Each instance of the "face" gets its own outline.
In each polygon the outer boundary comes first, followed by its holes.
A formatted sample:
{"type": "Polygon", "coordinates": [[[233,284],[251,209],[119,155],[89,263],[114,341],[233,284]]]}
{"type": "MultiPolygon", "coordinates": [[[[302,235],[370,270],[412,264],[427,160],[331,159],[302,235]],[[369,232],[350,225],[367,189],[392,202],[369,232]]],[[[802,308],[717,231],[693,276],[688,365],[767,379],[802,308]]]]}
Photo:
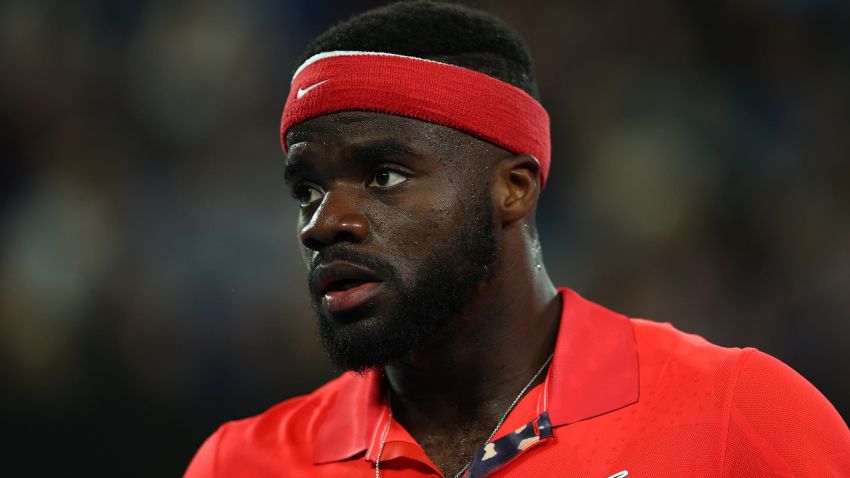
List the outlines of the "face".
{"type": "Polygon", "coordinates": [[[491,277],[500,246],[490,192],[490,157],[499,149],[452,129],[411,119],[368,112],[346,112],[327,115],[298,124],[289,131],[286,180],[301,208],[298,224],[304,259],[309,271],[308,285],[319,320],[319,335],[333,362],[342,369],[359,371],[393,362],[420,348],[463,311],[472,294],[491,277]]]}

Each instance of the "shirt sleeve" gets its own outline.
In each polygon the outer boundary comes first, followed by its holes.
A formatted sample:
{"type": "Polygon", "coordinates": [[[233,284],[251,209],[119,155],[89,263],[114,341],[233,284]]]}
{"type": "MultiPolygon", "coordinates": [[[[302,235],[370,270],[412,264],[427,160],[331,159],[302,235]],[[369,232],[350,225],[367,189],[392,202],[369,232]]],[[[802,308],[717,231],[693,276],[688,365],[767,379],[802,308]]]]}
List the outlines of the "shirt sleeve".
{"type": "Polygon", "coordinates": [[[223,425],[204,442],[195,455],[190,463],[188,468],[184,474],[184,478],[211,478],[217,476],[217,466],[219,447],[223,436],[226,432],[227,424],[223,425]]]}
{"type": "Polygon", "coordinates": [[[726,476],[735,478],[800,477],[850,477],[850,431],[842,418],[831,404],[813,385],[784,363],[760,351],[751,350],[743,361],[731,400],[725,464],[726,476]]]}

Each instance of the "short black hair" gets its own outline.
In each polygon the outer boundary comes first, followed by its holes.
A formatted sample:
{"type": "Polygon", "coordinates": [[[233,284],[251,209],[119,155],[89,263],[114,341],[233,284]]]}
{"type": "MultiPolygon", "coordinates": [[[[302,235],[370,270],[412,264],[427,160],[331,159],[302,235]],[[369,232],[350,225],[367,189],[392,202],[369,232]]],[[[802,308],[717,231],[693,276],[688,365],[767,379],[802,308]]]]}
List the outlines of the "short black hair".
{"type": "Polygon", "coordinates": [[[329,29],[313,41],[297,63],[296,67],[315,54],[338,50],[371,51],[398,54],[434,60],[478,71],[518,87],[539,101],[539,93],[533,72],[530,52],[522,37],[502,20],[486,12],[455,4],[430,0],[409,0],[366,11],[350,18],[329,29]]]}

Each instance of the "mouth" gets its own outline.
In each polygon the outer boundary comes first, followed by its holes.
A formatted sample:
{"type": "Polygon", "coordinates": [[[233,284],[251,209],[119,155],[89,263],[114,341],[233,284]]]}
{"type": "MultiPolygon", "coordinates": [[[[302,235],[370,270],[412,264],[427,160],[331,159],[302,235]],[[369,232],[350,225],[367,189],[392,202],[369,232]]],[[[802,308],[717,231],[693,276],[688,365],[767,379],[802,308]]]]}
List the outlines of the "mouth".
{"type": "Polygon", "coordinates": [[[372,300],[379,292],[383,282],[379,276],[371,270],[346,262],[333,262],[326,265],[318,266],[314,271],[314,282],[317,286],[317,292],[325,309],[332,314],[354,309],[372,300]]]}

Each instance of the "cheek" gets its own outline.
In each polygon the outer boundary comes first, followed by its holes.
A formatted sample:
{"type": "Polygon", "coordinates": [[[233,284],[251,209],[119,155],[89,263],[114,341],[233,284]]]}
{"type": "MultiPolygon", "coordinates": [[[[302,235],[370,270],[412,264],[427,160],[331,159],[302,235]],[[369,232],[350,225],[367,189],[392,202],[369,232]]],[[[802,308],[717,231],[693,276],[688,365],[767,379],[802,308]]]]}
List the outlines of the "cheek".
{"type": "Polygon", "coordinates": [[[298,245],[299,251],[305,266],[309,269],[310,264],[315,253],[316,252],[306,247],[301,241],[301,233],[306,223],[299,213],[299,217],[296,224],[296,229],[295,234],[298,245]]]}
{"type": "Polygon", "coordinates": [[[406,285],[411,285],[420,273],[421,265],[431,257],[441,255],[441,251],[445,250],[448,242],[456,240],[455,234],[462,220],[462,206],[451,194],[420,195],[412,207],[382,211],[375,217],[379,218],[374,221],[376,238],[406,285]]]}
{"type": "Polygon", "coordinates": [[[310,265],[315,252],[301,245],[299,248],[303,262],[304,262],[305,266],[309,271],[310,265]]]}

